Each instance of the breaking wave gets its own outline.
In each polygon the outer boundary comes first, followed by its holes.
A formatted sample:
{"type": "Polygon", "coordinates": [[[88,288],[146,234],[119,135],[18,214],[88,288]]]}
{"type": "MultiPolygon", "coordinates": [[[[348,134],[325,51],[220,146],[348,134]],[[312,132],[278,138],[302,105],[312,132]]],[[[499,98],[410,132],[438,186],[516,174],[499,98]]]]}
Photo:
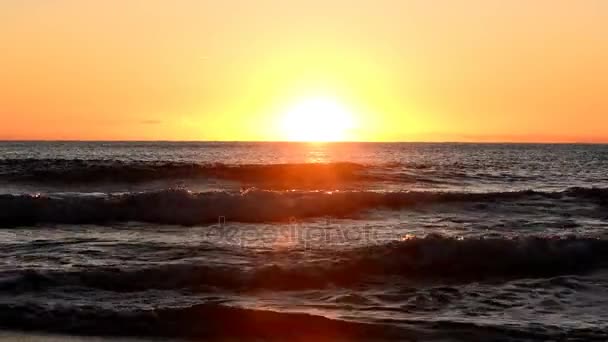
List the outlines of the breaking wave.
{"type": "Polygon", "coordinates": [[[203,164],[183,162],[121,161],[95,160],[33,159],[0,159],[0,179],[41,183],[67,184],[72,183],[134,183],[158,180],[204,179],[211,178],[257,184],[265,184],[277,188],[291,188],[295,187],[310,188],[356,181],[377,180],[379,176],[366,172],[374,167],[349,162],[282,164],[223,164],[219,163],[203,164]]]}
{"type": "Polygon", "coordinates": [[[464,282],[486,279],[512,279],[524,277],[545,277],[578,274],[605,268],[608,264],[608,240],[578,237],[564,238],[545,237],[505,238],[480,238],[458,239],[435,235],[384,244],[333,252],[329,261],[289,262],[290,255],[282,255],[280,263],[271,263],[243,268],[195,263],[161,265],[144,268],[109,268],[77,269],[73,271],[47,271],[27,270],[0,274],[0,291],[16,293],[36,291],[59,287],[84,287],[119,292],[143,291],[152,289],[169,290],[187,289],[198,292],[206,292],[216,289],[243,292],[261,290],[294,290],[326,288],[332,286],[349,287],[371,281],[397,277],[410,281],[441,280],[455,282],[464,282]]]}
{"type": "Polygon", "coordinates": [[[285,221],[295,218],[305,218],[329,216],[344,217],[373,209],[398,209],[421,205],[444,203],[489,203],[505,201],[534,200],[538,199],[589,201],[602,205],[608,204],[608,189],[598,188],[572,188],[561,192],[549,192],[527,191],[480,193],[440,192],[390,192],[344,191],[327,192],[317,191],[274,191],[250,190],[239,192],[205,192],[197,193],[182,189],[172,189],[149,192],[87,196],[0,195],[0,226],[15,226],[42,223],[57,223],[74,224],[137,221],[164,224],[192,225],[217,222],[218,217],[225,217],[226,221],[247,222],[276,222],[285,221]]]}

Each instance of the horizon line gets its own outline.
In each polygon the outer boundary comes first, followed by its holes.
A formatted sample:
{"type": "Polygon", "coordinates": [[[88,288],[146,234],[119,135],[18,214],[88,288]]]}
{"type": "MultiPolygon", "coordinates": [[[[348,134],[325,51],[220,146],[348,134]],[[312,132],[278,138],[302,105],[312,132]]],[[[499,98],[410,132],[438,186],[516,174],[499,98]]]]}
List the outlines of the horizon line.
{"type": "Polygon", "coordinates": [[[465,140],[467,141],[447,140],[398,140],[376,141],[355,140],[333,141],[301,141],[279,140],[197,140],[151,139],[111,139],[107,140],[99,139],[8,139],[0,138],[0,143],[17,142],[77,142],[124,143],[132,142],[133,143],[199,143],[284,143],[307,144],[339,144],[360,143],[371,144],[375,143],[380,144],[412,143],[431,144],[525,144],[554,145],[558,144],[565,145],[571,144],[584,145],[608,145],[608,140],[588,141],[525,141],[491,140],[485,141],[465,140]]]}

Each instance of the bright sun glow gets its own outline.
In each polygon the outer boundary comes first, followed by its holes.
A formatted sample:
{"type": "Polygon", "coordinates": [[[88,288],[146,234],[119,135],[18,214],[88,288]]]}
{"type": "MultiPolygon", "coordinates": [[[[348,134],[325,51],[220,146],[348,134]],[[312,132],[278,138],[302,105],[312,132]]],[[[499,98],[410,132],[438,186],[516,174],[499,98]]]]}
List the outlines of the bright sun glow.
{"type": "Polygon", "coordinates": [[[303,141],[322,142],[341,141],[349,139],[349,132],[354,126],[354,119],[352,114],[345,106],[333,99],[322,97],[306,98],[298,102],[291,106],[283,115],[282,128],[287,139],[291,141],[303,141]]]}

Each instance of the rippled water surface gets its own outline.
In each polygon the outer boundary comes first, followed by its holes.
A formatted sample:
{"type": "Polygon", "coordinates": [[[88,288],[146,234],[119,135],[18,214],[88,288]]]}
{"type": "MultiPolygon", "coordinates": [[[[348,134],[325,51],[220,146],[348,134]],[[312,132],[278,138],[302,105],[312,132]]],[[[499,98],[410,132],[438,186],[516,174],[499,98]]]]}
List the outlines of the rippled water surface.
{"type": "Polygon", "coordinates": [[[188,338],[375,340],[390,339],[482,341],[493,340],[608,340],[608,145],[422,144],[343,143],[339,144],[254,143],[122,143],[2,142],[0,148],[0,327],[6,329],[88,335],[188,338]]]}

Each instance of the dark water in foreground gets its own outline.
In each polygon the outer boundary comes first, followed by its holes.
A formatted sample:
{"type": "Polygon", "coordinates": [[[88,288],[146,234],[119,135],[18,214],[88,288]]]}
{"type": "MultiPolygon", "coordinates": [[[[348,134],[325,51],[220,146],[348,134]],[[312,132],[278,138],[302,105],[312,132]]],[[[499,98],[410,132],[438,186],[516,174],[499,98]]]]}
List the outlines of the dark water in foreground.
{"type": "Polygon", "coordinates": [[[15,143],[0,143],[0,329],[90,335],[188,338],[310,340],[357,340],[402,339],[440,341],[537,340],[608,341],[608,145],[576,145],[189,143],[15,143]]]}

